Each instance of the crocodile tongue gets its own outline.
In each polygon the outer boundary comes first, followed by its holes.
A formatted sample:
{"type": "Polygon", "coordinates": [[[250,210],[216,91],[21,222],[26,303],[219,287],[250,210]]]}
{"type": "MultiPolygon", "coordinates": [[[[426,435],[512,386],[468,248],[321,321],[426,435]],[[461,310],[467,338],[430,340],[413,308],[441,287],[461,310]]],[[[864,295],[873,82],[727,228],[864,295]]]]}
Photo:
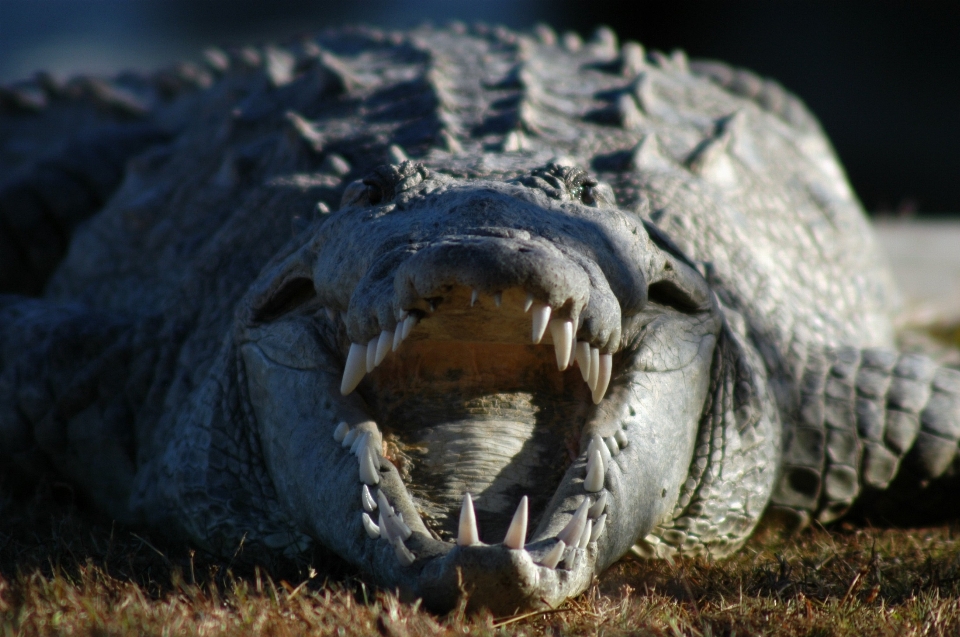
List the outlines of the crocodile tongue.
{"type": "Polygon", "coordinates": [[[383,364],[372,379],[375,389],[371,394],[384,436],[386,456],[397,465],[426,522],[438,536],[450,540],[456,533],[463,493],[472,494],[483,539],[502,539],[520,498],[528,496],[535,523],[572,458],[577,456],[580,428],[591,398],[577,370],[559,373],[550,348],[525,345],[415,341],[406,344],[383,364]]]}

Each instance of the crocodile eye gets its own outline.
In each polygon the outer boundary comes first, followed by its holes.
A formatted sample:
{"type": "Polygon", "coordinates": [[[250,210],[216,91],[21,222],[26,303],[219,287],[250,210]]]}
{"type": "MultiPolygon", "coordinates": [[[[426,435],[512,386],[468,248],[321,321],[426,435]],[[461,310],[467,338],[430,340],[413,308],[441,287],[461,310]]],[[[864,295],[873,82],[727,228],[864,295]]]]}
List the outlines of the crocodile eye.
{"type": "Polygon", "coordinates": [[[615,197],[613,192],[609,185],[598,181],[592,178],[586,178],[580,189],[580,200],[583,204],[594,207],[613,205],[615,204],[615,197]]]}

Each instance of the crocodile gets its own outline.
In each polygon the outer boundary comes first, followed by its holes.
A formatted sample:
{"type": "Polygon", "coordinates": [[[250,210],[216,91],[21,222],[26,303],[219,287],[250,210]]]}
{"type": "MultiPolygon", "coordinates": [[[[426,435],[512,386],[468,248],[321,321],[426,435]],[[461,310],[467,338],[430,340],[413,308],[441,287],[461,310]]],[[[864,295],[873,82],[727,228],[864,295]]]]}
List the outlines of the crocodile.
{"type": "Polygon", "coordinates": [[[719,559],[738,549],[762,520],[795,527],[838,519],[859,499],[892,487],[916,493],[952,473],[960,431],[960,373],[896,348],[892,321],[899,299],[860,205],[815,117],[778,83],[726,64],[646,49],[601,27],[589,41],[540,26],[528,32],[457,23],[402,31],[347,27],[280,45],[208,50],[202,60],[154,73],[62,81],[45,74],[0,88],[0,461],[8,488],[56,474],[121,523],[144,526],[217,554],[302,555],[318,546],[360,569],[371,581],[439,612],[464,604],[502,614],[551,606],[584,591],[598,574],[629,552],[652,559],[695,554],[719,559]]]}

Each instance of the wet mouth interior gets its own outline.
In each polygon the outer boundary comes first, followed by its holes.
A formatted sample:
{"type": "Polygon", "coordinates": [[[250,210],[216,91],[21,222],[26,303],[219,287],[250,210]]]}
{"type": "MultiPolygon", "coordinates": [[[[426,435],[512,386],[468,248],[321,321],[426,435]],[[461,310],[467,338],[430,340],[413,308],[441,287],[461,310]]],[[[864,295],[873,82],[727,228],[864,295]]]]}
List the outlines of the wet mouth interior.
{"type": "Polygon", "coordinates": [[[530,527],[535,528],[569,464],[579,455],[582,425],[594,408],[593,393],[576,360],[575,337],[561,372],[558,361],[569,346],[554,343],[554,332],[562,342],[562,309],[553,313],[553,322],[535,345],[538,307],[521,290],[509,290],[498,296],[474,295],[470,289],[453,289],[430,309],[410,311],[417,323],[395,350],[386,354],[358,387],[383,435],[383,455],[397,467],[427,527],[440,540],[455,541],[465,492],[473,497],[481,542],[500,543],[523,496],[529,499],[530,527]]]}

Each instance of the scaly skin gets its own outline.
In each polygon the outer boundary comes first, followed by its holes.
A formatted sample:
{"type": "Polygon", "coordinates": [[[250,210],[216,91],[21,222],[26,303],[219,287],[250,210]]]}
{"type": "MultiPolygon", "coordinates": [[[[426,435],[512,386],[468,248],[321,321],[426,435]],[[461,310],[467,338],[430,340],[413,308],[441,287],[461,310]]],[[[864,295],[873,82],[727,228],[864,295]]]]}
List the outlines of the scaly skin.
{"type": "Polygon", "coordinates": [[[645,51],[603,30],[588,44],[541,29],[533,35],[454,27],[389,35],[372,29],[334,31],[289,47],[209,53],[207,68],[184,67],[149,78],[25,84],[0,91],[0,167],[17,166],[0,184],[0,244],[6,247],[0,301],[0,461],[13,481],[57,471],[120,521],[150,525],[227,556],[237,549],[298,553],[316,541],[364,570],[373,580],[444,611],[466,593],[471,606],[500,613],[559,604],[633,547],[652,556],[699,553],[721,558],[741,545],[764,513],[796,524],[839,517],[862,490],[906,493],[941,476],[953,461],[960,432],[960,374],[891,349],[896,294],[876,254],[867,223],[816,121],[776,84],[723,65],[645,51]],[[35,150],[45,135],[65,139],[50,155],[35,150]]]}

